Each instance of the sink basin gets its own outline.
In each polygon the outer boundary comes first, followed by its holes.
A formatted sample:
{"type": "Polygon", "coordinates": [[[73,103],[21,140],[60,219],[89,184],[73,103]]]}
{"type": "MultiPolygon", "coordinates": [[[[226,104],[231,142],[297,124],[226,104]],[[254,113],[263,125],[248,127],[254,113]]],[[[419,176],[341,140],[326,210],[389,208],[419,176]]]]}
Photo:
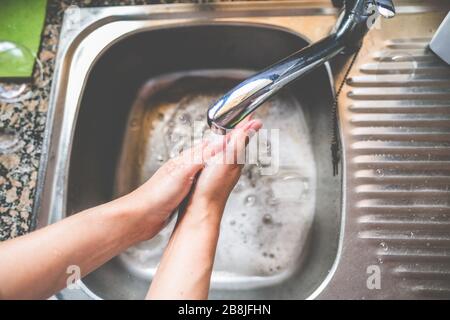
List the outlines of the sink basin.
{"type": "MultiPolygon", "coordinates": [[[[182,26],[133,34],[116,43],[103,53],[91,70],[83,92],[74,131],[67,185],[67,216],[99,204],[131,191],[148,179],[164,161],[174,156],[191,141],[195,125],[203,132],[207,127],[205,117],[208,106],[233,86],[258,70],[307,45],[303,38],[290,32],[258,25],[219,24],[182,26]]],[[[257,116],[263,119],[266,129],[281,129],[277,133],[282,141],[275,174],[263,175],[263,164],[248,164],[227,205],[222,224],[210,294],[214,298],[306,298],[324,280],[336,257],[339,229],[340,179],[332,177],[329,150],[329,108],[332,101],[331,82],[327,70],[322,68],[275,97],[259,110],[257,116]],[[314,89],[320,87],[320,94],[314,89]]],[[[144,296],[174,225],[174,220],[154,238],[129,249],[83,279],[83,283],[93,296],[109,299],[132,299],[144,296]]]]}

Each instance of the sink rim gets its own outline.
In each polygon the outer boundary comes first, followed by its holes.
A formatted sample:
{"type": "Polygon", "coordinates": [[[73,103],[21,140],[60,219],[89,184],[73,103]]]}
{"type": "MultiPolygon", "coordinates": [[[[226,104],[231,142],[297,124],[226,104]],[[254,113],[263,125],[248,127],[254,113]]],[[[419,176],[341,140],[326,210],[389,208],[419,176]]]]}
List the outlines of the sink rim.
{"type": "MultiPolygon", "coordinates": [[[[69,31],[63,26],[59,48],[56,60],[56,69],[54,75],[42,150],[41,163],[38,174],[35,199],[33,207],[33,214],[32,229],[36,227],[42,192],[48,159],[54,156],[50,147],[50,138],[58,128],[53,128],[53,119],[57,110],[55,105],[58,101],[61,109],[59,90],[55,91],[55,87],[60,86],[62,81],[61,68],[61,62],[66,58],[66,54],[73,54],[73,41],[81,41],[83,32],[92,31],[98,25],[117,20],[127,15],[133,15],[136,22],[138,19],[147,19],[154,14],[159,15],[159,19],[168,19],[169,10],[173,10],[181,17],[197,7],[207,6],[209,8],[204,12],[206,19],[202,19],[206,24],[217,17],[233,17],[232,13],[243,19],[250,17],[272,16],[265,6],[263,11],[255,7],[265,3],[255,2],[245,6],[243,11],[248,10],[246,14],[239,15],[239,10],[235,10],[231,13],[223,14],[224,9],[237,3],[224,3],[219,6],[215,4],[187,6],[183,4],[159,5],[112,8],[92,8],[80,9],[88,16],[82,21],[80,29],[69,31]],[[221,12],[207,12],[212,8],[221,12]]],[[[329,280],[333,279],[335,286],[332,291],[328,283],[323,283],[323,290],[310,298],[351,297],[359,297],[363,294],[366,298],[381,297],[399,297],[391,294],[402,293],[407,297],[411,297],[413,293],[407,289],[398,291],[388,289],[383,292],[369,292],[360,288],[346,292],[338,290],[350,288],[345,285],[346,275],[352,272],[352,268],[344,272],[341,267],[349,267],[348,260],[348,254],[353,254],[355,245],[348,241],[353,235],[350,231],[340,243],[338,247],[339,252],[337,258],[343,261],[334,264],[339,266],[339,272],[332,271],[333,275],[328,276],[329,280]],[[345,243],[348,247],[342,253],[342,247],[345,243]],[[346,252],[347,256],[343,257],[346,252]]],[[[353,184],[352,180],[346,182],[347,176],[353,172],[350,168],[346,173],[347,164],[343,161],[341,167],[343,174],[342,180],[343,186],[341,217],[341,227],[340,236],[344,237],[344,225],[347,233],[354,223],[354,210],[346,203],[349,192],[346,187],[351,188],[353,184]]],[[[413,14],[435,12],[444,7],[448,9],[448,5],[443,5],[433,0],[426,4],[419,4],[413,1],[404,1],[397,8],[399,14],[413,14]]],[[[334,14],[336,10],[329,8],[321,11],[310,7],[308,8],[303,4],[296,2],[300,9],[287,5],[282,7],[285,16],[302,16],[334,14]]],[[[350,133],[341,129],[341,138],[345,136],[341,143],[349,142],[348,146],[343,145],[343,157],[346,162],[352,159],[351,155],[347,154],[351,140],[347,140],[350,133]]],[[[365,249],[373,253],[371,248],[366,244],[359,242],[361,249],[365,249]]],[[[341,125],[346,122],[348,114],[344,111],[344,120],[341,120],[341,125]]],[[[391,288],[400,282],[392,278],[391,288]]],[[[64,296],[80,298],[65,291],[64,296]]],[[[271,3],[273,7],[280,8],[280,3],[271,3]]],[[[378,50],[384,46],[377,46],[378,50]]],[[[358,275],[356,280],[362,276],[358,275]]],[[[325,3],[320,3],[321,7],[325,3]]]]}

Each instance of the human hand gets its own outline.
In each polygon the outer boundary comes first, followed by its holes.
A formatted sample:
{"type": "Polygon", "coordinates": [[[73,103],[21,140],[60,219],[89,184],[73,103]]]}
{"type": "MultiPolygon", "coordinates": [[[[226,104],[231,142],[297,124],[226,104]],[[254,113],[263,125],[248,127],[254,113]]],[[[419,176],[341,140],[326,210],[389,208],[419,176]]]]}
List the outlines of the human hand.
{"type": "Polygon", "coordinates": [[[237,161],[245,150],[246,141],[250,135],[258,130],[262,125],[259,120],[249,120],[241,123],[240,126],[225,136],[221,142],[215,143],[204,141],[200,144],[182,152],[179,156],[168,161],[160,168],[156,172],[150,179],[137,189],[117,200],[126,208],[132,208],[134,215],[140,215],[145,218],[142,224],[147,226],[144,233],[145,238],[150,238],[158,232],[163,227],[170,216],[180,205],[189,193],[199,172],[202,171],[195,188],[193,197],[200,203],[211,205],[224,206],[229,194],[239,178],[242,166],[237,161]],[[224,155],[226,160],[233,159],[228,163],[222,163],[224,155]],[[205,163],[209,163],[205,169],[205,163]]]}
{"type": "MultiPolygon", "coordinates": [[[[201,172],[195,184],[194,190],[190,200],[189,205],[208,207],[213,208],[218,210],[206,210],[206,212],[223,212],[223,209],[230,194],[240,177],[245,158],[245,149],[250,137],[258,131],[262,126],[261,120],[249,120],[242,123],[235,129],[225,136],[223,141],[216,144],[211,144],[205,149],[207,161],[205,167],[201,172]]],[[[197,212],[202,210],[193,210],[197,212]]]]}
{"type": "Polygon", "coordinates": [[[251,135],[261,128],[262,124],[257,120],[251,120],[244,123],[222,139],[217,143],[210,143],[204,150],[206,160],[206,166],[201,172],[196,181],[186,207],[179,219],[165,250],[157,271],[147,295],[147,299],[207,299],[215,253],[219,235],[221,217],[227,199],[234,186],[239,179],[243,162],[241,161],[245,151],[246,142],[251,135]],[[183,266],[181,271],[179,265],[183,266]]]}
{"type": "Polygon", "coordinates": [[[209,143],[204,142],[184,151],[176,157],[171,159],[165,163],[142,185],[132,192],[118,199],[116,202],[136,216],[142,217],[141,223],[148,226],[145,238],[150,238],[160,230],[165,224],[167,220],[185,198],[188,194],[198,173],[204,166],[203,153],[209,143]]]}

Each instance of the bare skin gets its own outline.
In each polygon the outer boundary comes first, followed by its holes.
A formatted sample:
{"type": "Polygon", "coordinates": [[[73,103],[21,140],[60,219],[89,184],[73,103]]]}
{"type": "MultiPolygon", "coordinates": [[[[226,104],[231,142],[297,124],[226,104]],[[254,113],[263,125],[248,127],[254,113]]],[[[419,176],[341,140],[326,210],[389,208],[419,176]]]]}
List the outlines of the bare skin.
{"type": "MultiPolygon", "coordinates": [[[[204,143],[165,163],[146,183],[131,193],[108,203],[83,211],[54,224],[20,237],[0,243],[0,299],[45,299],[67,286],[67,267],[74,265],[79,267],[83,276],[94,270],[127,248],[140,242],[151,238],[161,230],[170,215],[188,195],[192,191],[185,214],[180,219],[168,246],[148,296],[155,299],[170,298],[202,299],[207,297],[211,272],[222,212],[229,194],[240,175],[240,166],[226,165],[212,165],[204,169],[204,163],[192,161],[192,153],[201,152],[205,161],[221,152],[223,146],[210,145],[204,143]],[[171,279],[163,281],[179,262],[187,266],[186,272],[194,272],[196,277],[179,282],[177,288],[171,279]],[[181,243],[187,238],[191,243],[181,243]]],[[[239,129],[229,137],[243,136],[242,131],[257,130],[262,126],[259,121],[253,120],[244,125],[246,129],[239,129]]],[[[240,143],[233,150],[240,150],[246,146],[240,143]]]]}
{"type": "MultiPolygon", "coordinates": [[[[223,151],[226,155],[226,159],[233,159],[232,163],[227,164],[222,161],[214,161],[203,170],[197,181],[184,214],[180,218],[166,248],[162,259],[147,295],[147,299],[207,299],[222,215],[229,195],[240,177],[242,167],[237,160],[245,150],[246,141],[249,134],[257,131],[261,126],[260,121],[250,121],[234,131],[229,137],[223,151]]],[[[215,157],[222,155],[218,153],[215,157]]]]}

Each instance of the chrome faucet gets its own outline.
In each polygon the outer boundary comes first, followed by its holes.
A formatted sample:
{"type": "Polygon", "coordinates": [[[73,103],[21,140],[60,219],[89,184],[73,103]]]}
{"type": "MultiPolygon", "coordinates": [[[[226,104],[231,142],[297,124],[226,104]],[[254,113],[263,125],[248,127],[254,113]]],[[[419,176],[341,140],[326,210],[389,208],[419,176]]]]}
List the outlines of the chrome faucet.
{"type": "Polygon", "coordinates": [[[228,129],[232,129],[241,121],[282,88],[294,80],[299,78],[341,53],[350,54],[354,53],[360,46],[364,37],[379,15],[389,18],[395,17],[395,8],[392,0],[344,0],[344,9],[337,23],[333,33],[327,37],[299,51],[245,80],[227,93],[208,109],[207,115],[208,123],[212,130],[217,133],[224,134],[228,129]]]}

